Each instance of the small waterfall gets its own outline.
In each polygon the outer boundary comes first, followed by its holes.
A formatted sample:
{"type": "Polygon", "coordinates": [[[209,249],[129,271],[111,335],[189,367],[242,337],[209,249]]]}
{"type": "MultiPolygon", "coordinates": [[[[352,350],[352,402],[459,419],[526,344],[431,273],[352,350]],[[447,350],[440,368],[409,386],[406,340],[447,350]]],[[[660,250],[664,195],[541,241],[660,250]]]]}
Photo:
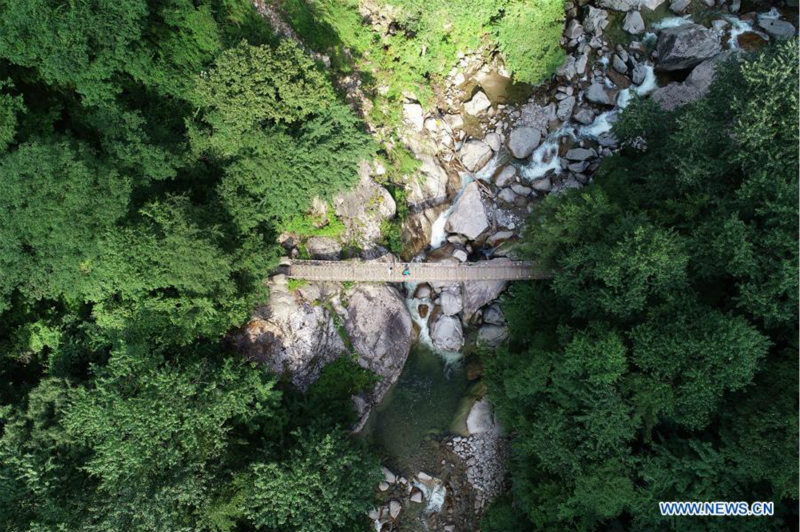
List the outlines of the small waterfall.
{"type": "Polygon", "coordinates": [[[693,22],[691,15],[685,15],[680,17],[676,16],[670,17],[666,17],[652,24],[651,25],[651,29],[657,30],[661,30],[665,29],[678,27],[682,25],[689,24],[693,22]]]}
{"type": "Polygon", "coordinates": [[[577,133],[578,138],[596,138],[610,131],[614,122],[615,122],[619,110],[616,109],[599,114],[590,125],[578,128],[577,133]]]}
{"type": "Polygon", "coordinates": [[[432,300],[428,297],[422,298],[415,298],[414,296],[418,283],[409,281],[405,283],[406,291],[408,295],[405,301],[413,322],[419,327],[419,337],[418,341],[432,352],[436,354],[445,362],[444,373],[449,378],[453,369],[457,368],[463,359],[463,353],[456,351],[445,351],[437,349],[434,345],[430,337],[429,326],[429,320],[434,307],[432,300]],[[418,310],[421,305],[427,305],[428,311],[423,318],[418,310]]]}
{"type": "Polygon", "coordinates": [[[558,155],[559,147],[558,138],[563,135],[569,134],[568,128],[562,128],[548,136],[542,144],[534,150],[528,162],[520,168],[520,173],[522,177],[528,181],[533,181],[542,177],[552,170],[557,172],[561,168],[560,159],[558,155]]]}
{"type": "Polygon", "coordinates": [[[463,172],[460,174],[462,179],[462,189],[470,181],[475,179],[486,182],[490,181],[498,167],[500,166],[500,152],[495,152],[493,157],[483,168],[471,175],[467,172],[463,172]],[[464,182],[465,178],[469,180],[468,182],[464,182]]]}
{"type": "Polygon", "coordinates": [[[630,102],[633,98],[634,94],[642,96],[649,94],[655,90],[658,86],[656,76],[655,77],[653,66],[647,63],[643,65],[645,69],[645,77],[641,84],[624,89],[619,92],[616,104],[619,109],[623,109],[627,107],[630,102]]]}
{"type": "Polygon", "coordinates": [[[415,482],[413,485],[422,491],[422,493],[426,502],[426,512],[431,513],[440,512],[444,503],[446,495],[446,488],[441,480],[437,479],[433,479],[429,483],[419,482],[415,482]]]}
{"type": "Polygon", "coordinates": [[[408,296],[405,300],[405,302],[413,321],[419,328],[419,342],[433,351],[433,345],[429,333],[428,322],[433,306],[433,302],[428,298],[414,298],[414,294],[419,283],[408,281],[405,285],[408,296]],[[421,316],[419,310],[420,305],[427,305],[428,311],[425,317],[421,316]]]}
{"type": "MultiPolygon", "coordinates": [[[[738,40],[739,36],[746,33],[753,33],[758,35],[766,41],[769,41],[769,36],[754,27],[753,23],[740,19],[733,15],[723,15],[723,19],[727,21],[731,26],[729,37],[727,41],[730,49],[740,49],[738,40]]],[[[775,7],[766,12],[758,14],[757,17],[759,20],[772,19],[780,19],[780,14],[775,7]]]]}
{"type": "MultiPolygon", "coordinates": [[[[578,126],[568,121],[560,128],[547,136],[544,141],[532,154],[527,162],[519,167],[521,177],[530,182],[542,178],[550,172],[560,173],[561,168],[561,159],[558,154],[560,137],[570,136],[574,141],[586,138],[596,139],[602,135],[609,132],[617,118],[619,111],[627,106],[634,94],[645,95],[654,91],[658,87],[652,64],[645,63],[645,77],[641,84],[620,91],[618,97],[615,109],[599,114],[591,124],[583,126],[578,126]]],[[[607,60],[602,65],[607,66],[607,60]]]]}
{"type": "Polygon", "coordinates": [[[449,207],[439,215],[432,225],[430,245],[431,249],[436,249],[442,246],[445,242],[447,237],[447,233],[445,229],[446,223],[456,204],[463,193],[467,185],[475,179],[468,173],[463,172],[460,174],[462,182],[460,190],[454,198],[449,207]]]}

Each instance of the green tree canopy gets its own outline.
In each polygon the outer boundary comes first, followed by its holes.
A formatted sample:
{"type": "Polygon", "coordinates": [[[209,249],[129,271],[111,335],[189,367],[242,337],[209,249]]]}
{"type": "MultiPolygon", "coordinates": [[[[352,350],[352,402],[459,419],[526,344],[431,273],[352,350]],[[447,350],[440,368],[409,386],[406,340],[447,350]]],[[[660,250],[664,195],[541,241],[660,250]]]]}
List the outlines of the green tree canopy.
{"type": "Polygon", "coordinates": [[[619,154],[606,158],[594,183],[586,189],[547,198],[533,214],[521,250],[553,270],[553,280],[515,287],[505,309],[512,335],[510,346],[486,358],[490,393],[506,426],[513,432],[512,503],[539,529],[617,530],[781,530],[796,522],[797,488],[797,215],[798,159],[797,42],[775,45],[758,54],[721,65],[707,97],[667,114],[649,100],[633,101],[614,128],[624,147],[619,154]],[[776,517],[755,522],[736,519],[666,518],[659,515],[657,502],[675,500],[776,501],[776,517]]]}

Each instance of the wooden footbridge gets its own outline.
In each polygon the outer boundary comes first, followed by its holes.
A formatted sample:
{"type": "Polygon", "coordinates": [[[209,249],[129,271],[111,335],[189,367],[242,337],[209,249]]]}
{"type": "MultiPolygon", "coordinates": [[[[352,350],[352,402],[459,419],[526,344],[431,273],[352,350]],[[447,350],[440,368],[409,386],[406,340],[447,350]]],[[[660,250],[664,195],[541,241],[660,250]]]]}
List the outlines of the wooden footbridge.
{"type": "Polygon", "coordinates": [[[298,260],[283,259],[282,264],[287,277],[313,281],[393,282],[455,282],[547,279],[553,275],[538,270],[535,264],[531,262],[502,259],[463,263],[391,262],[353,260],[344,261],[298,260]]]}

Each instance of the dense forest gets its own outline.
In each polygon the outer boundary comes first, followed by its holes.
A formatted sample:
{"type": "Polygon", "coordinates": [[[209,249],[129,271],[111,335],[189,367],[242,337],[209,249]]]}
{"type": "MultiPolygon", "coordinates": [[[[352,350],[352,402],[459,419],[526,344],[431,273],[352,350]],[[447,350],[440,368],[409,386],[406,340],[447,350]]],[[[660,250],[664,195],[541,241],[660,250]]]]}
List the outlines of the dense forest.
{"type": "Polygon", "coordinates": [[[527,228],[524,252],[554,269],[552,282],[515,286],[506,308],[513,336],[509,347],[487,357],[491,396],[513,437],[512,496],[497,502],[484,518],[484,530],[785,530],[797,524],[798,370],[797,308],[798,64],[797,42],[790,42],[719,70],[709,95],[695,103],[668,114],[649,99],[633,103],[614,128],[625,148],[605,161],[593,186],[543,202],[527,228]],[[654,510],[659,500],[776,501],[776,519],[759,520],[660,517],[654,510]]]}
{"type": "Polygon", "coordinates": [[[370,482],[378,463],[346,435],[349,396],[364,380],[359,372],[332,368],[305,397],[280,392],[274,377],[234,355],[225,341],[227,331],[245,322],[254,302],[267,298],[262,282],[278,257],[274,233],[304,211],[313,196],[326,197],[356,180],[356,161],[375,150],[358,119],[339,98],[324,70],[294,43],[276,40],[269,25],[247,2],[201,1],[0,2],[0,209],[0,415],[0,530],[323,530],[360,528],[371,497],[370,482]]]}
{"type": "MultiPolygon", "coordinates": [[[[376,377],[345,356],[326,366],[305,393],[236,352],[232,336],[269,297],[264,281],[285,251],[276,240],[283,231],[306,231],[313,197],[326,201],[356,184],[361,160],[378,160],[387,167],[387,187],[402,200],[402,178],[419,164],[397,139],[405,94],[430,107],[460,51],[485,46],[501,53],[511,77],[530,86],[543,82],[563,63],[564,4],[554,0],[395,0],[392,27],[380,35],[364,25],[357,0],[283,0],[280,10],[303,44],[281,37],[249,0],[0,0],[0,530],[171,531],[353,531],[370,529],[365,514],[375,506],[375,486],[383,477],[377,452],[349,433],[355,418],[350,396],[374,385],[376,377]],[[352,101],[340,81],[356,76],[367,104],[352,101]]],[[[671,112],[637,96],[613,128],[622,148],[604,160],[592,185],[537,202],[519,250],[555,274],[552,280],[514,284],[503,304],[511,334],[508,345],[481,354],[489,396],[511,440],[510,492],[491,504],[480,525],[485,532],[542,530],[783,530],[797,523],[798,477],[798,211],[798,41],[793,40],[721,65],[708,96],[671,112]],[[658,500],[775,500],[777,517],[768,520],[665,518],[655,512],[658,500]]],[[[399,225],[385,226],[387,248],[401,250],[399,225]]]]}

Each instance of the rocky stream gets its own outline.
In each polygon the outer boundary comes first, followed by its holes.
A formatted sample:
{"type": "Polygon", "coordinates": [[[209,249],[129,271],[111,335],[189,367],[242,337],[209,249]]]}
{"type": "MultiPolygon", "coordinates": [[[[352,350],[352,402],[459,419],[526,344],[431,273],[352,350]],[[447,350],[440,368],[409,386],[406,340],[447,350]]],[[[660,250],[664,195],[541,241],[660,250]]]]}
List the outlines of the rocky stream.
{"type": "MultiPolygon", "coordinates": [[[[362,259],[432,261],[509,260],[525,222],[543,196],[590,184],[601,160],[619,148],[610,128],[633,97],[649,97],[668,110],[698,99],[707,92],[718,63],[774,40],[794,37],[797,24],[797,5],[774,6],[737,0],[598,0],[590,4],[580,0],[569,6],[562,42],[568,58],[552,80],[539,87],[514,84],[496,52],[479,49],[460,57],[440,91],[437,109],[425,109],[411,94],[406,98],[401,139],[420,162],[420,170],[405,183],[409,214],[403,228],[405,247],[403,258],[394,257],[379,245],[382,222],[395,216],[397,207],[390,193],[378,183],[385,170],[378,162],[362,162],[358,187],[336,197],[330,207],[317,201],[316,210],[333,209],[346,228],[340,237],[311,237],[302,242],[287,233],[280,240],[289,256],[299,256],[301,247],[311,258],[336,259],[351,256],[354,243],[362,259]]],[[[359,364],[382,378],[372,391],[352,398],[361,419],[352,430],[372,443],[384,458],[384,479],[376,488],[376,507],[368,514],[377,532],[396,530],[477,530],[484,506],[507,488],[506,469],[509,444],[495,418],[483,384],[475,345],[496,347],[509,335],[498,299],[508,287],[506,282],[403,284],[308,283],[292,287],[283,275],[270,278],[270,304],[258,309],[237,339],[241,350],[304,389],[318,377],[323,366],[353,349],[359,364]]],[[[364,20],[378,20],[382,14],[366,11],[364,20]]]]}

